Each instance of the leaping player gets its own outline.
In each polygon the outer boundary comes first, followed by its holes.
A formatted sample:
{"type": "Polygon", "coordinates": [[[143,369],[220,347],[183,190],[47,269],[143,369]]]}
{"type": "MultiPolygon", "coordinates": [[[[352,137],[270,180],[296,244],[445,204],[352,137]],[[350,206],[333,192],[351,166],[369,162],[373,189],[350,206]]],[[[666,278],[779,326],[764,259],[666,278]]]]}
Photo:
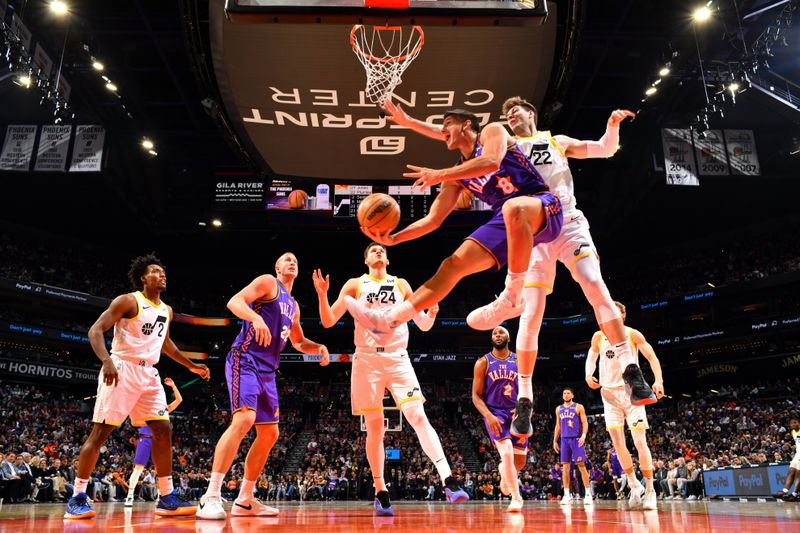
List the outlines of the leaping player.
{"type": "MultiPolygon", "coordinates": [[[[499,268],[508,261],[508,272],[502,307],[496,309],[499,318],[494,325],[502,322],[502,315],[521,314],[523,284],[529,264],[532,247],[549,242],[558,236],[563,221],[560,200],[551,193],[541,176],[516,142],[500,123],[491,123],[482,128],[476,115],[464,110],[447,110],[441,128],[412,118],[396,106],[387,101],[386,111],[394,122],[428,137],[445,142],[449,150],[458,150],[461,156],[460,164],[445,169],[433,169],[408,165],[411,171],[403,175],[415,179],[414,186],[423,188],[441,184],[441,189],[431,206],[428,215],[393,234],[380,234],[361,228],[367,236],[387,246],[418,238],[435,230],[454,209],[462,190],[466,189],[491,206],[494,212],[492,218],[473,232],[440,266],[437,272],[401,305],[379,312],[348,299],[348,310],[377,336],[388,335],[392,328],[411,319],[415,313],[441,301],[463,277],[494,267],[499,268]]],[[[527,426],[511,431],[515,435],[530,436],[531,396],[530,373],[526,382],[520,379],[520,396],[515,409],[515,419],[526,420],[527,426]]]]}
{"type": "MultiPolygon", "coordinates": [[[[646,431],[649,427],[644,405],[632,405],[626,392],[623,377],[623,363],[618,360],[610,342],[601,331],[596,331],[593,336],[585,367],[585,380],[591,389],[600,389],[603,402],[605,423],[630,488],[629,502],[632,508],[642,504],[645,509],[657,509],[657,501],[653,481],[653,460],[646,438],[646,431]],[[633,461],[626,444],[624,431],[626,422],[631,432],[639,457],[640,468],[645,478],[646,486],[642,486],[634,472],[633,461]],[[593,376],[599,359],[599,380],[593,376]]],[[[664,395],[664,389],[661,365],[652,347],[638,330],[626,326],[626,332],[635,360],[640,350],[648,361],[654,375],[653,391],[660,400],[664,395]]],[[[625,305],[615,302],[619,309],[623,322],[626,317],[625,305]]]]}
{"type": "Polygon", "coordinates": [[[504,495],[511,495],[512,500],[507,508],[508,512],[520,512],[523,506],[523,500],[520,493],[517,472],[526,466],[528,437],[517,437],[510,434],[511,421],[518,391],[517,376],[517,366],[515,354],[509,350],[510,334],[506,328],[499,326],[492,331],[492,350],[475,362],[472,386],[472,401],[476,408],[484,418],[485,424],[490,437],[501,458],[499,470],[501,480],[500,489],[504,495]]]}
{"type": "Polygon", "coordinates": [[[134,258],[128,273],[128,280],[139,290],[116,297],[89,330],[88,335],[93,350],[102,363],[93,418],[92,432],[81,448],[72,498],[68,502],[64,519],[87,519],[97,515],[87,500],[86,489],[89,479],[99,457],[101,448],[114,428],[122,424],[129,416],[134,425],[146,424],[152,431],[152,456],[158,477],[157,482],[160,495],[155,513],[161,516],[193,515],[197,508],[179,497],[173,486],[171,432],[165,392],[161,384],[158,371],[153,367],[158,363],[162,350],[167,356],[207,381],[211,375],[206,365],[194,363],[183,355],[170,338],[169,327],[173,314],[172,308],[160,299],[161,293],[166,290],[166,274],[164,266],[153,254],[134,258]],[[114,333],[110,355],[106,347],[104,332],[113,326],[114,333]]]}
{"type": "Polygon", "coordinates": [[[561,505],[570,505],[572,498],[570,487],[571,476],[570,472],[571,463],[575,463],[580,473],[585,490],[584,505],[593,505],[589,474],[586,467],[587,456],[586,458],[585,443],[589,426],[583,405],[573,402],[574,394],[572,388],[565,388],[562,393],[563,404],[555,409],[556,419],[553,443],[554,450],[560,454],[564,495],[561,501],[561,505]]]}
{"type": "MultiPolygon", "coordinates": [[[[537,131],[535,106],[520,97],[512,97],[504,102],[502,109],[520,147],[550,189],[560,200],[563,209],[564,225],[556,238],[533,249],[523,292],[523,307],[507,307],[508,292],[504,291],[497,300],[470,313],[467,319],[468,324],[475,329],[490,329],[502,319],[512,318],[522,312],[517,344],[520,372],[520,398],[531,398],[530,381],[538,354],[538,339],[545,308],[546,298],[553,290],[556,272],[556,262],[560,261],[566,266],[592,306],[599,327],[609,340],[616,358],[624,367],[623,378],[630,391],[631,401],[634,405],[647,405],[655,402],[656,398],[644,380],[632,354],[621,318],[602,277],[598,254],[593,242],[587,219],[576,206],[573,180],[568,159],[609,158],[618,150],[620,122],[636,115],[626,110],[614,110],[609,117],[604,135],[597,141],[575,139],[564,135],[553,135],[548,131],[537,131]],[[497,309],[509,309],[508,314],[497,309]]],[[[526,420],[515,418],[514,431],[520,434],[528,434],[530,425],[526,420]]]]}
{"type": "MultiPolygon", "coordinates": [[[[134,499],[136,486],[145,467],[151,459],[152,451],[152,432],[147,424],[138,427],[138,436],[135,449],[134,458],[134,467],[128,483],[128,493],[125,502],[125,507],[132,507],[134,499]]],[[[174,399],[167,407],[167,412],[171,413],[181,404],[183,399],[177,387],[171,378],[165,378],[164,383],[172,389],[174,399]]]]}
{"type": "MultiPolygon", "coordinates": [[[[374,506],[376,516],[394,516],[384,476],[385,453],[383,441],[384,433],[383,397],[385,390],[389,389],[397,406],[416,433],[423,450],[434,465],[444,485],[447,501],[453,503],[464,501],[470,498],[454,478],[438,436],[425,414],[423,405],[425,399],[407,352],[408,340],[408,326],[404,322],[394,329],[391,335],[378,338],[355,319],[355,352],[353,356],[351,379],[351,401],[353,415],[364,416],[366,431],[366,454],[372,473],[376,496],[374,506]]],[[[406,279],[389,275],[387,269],[389,262],[385,245],[372,242],[364,250],[364,261],[368,269],[368,274],[349,279],[342,288],[336,301],[331,305],[327,299],[331,280],[318,269],[313,272],[313,282],[318,295],[320,318],[325,329],[332,326],[346,313],[345,299],[352,298],[372,309],[383,309],[405,300],[413,293],[406,279]]],[[[428,331],[433,325],[439,307],[434,305],[425,312],[419,312],[412,318],[421,330],[428,331]]]]}
{"type": "Polygon", "coordinates": [[[279,435],[279,404],[276,376],[281,352],[289,340],[299,352],[321,355],[320,365],[325,366],[330,362],[327,347],[305,338],[300,322],[300,310],[291,293],[298,271],[298,262],[294,254],[287,252],[279,257],[275,265],[276,276],[266,274],[257,277],[230,299],[227,308],[242,320],[242,326],[226,359],[226,378],[230,396],[232,418],[229,426],[220,438],[216,446],[209,485],[205,494],[201,497],[197,517],[201,519],[224,520],[228,517],[222,505],[221,489],[225,474],[229,471],[243,439],[255,424],[256,436],[245,459],[244,474],[239,494],[233,503],[231,514],[235,516],[277,516],[280,510],[260,503],[254,496],[255,484],[279,435]]]}

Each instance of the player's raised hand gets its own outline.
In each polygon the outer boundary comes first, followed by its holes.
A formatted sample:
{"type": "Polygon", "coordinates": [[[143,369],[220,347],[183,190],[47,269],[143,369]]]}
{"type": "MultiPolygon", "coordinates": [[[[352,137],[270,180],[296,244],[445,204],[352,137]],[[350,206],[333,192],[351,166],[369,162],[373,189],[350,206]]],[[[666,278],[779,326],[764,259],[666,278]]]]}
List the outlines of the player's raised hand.
{"type": "Polygon", "coordinates": [[[432,319],[436,317],[437,316],[439,311],[439,307],[438,303],[430,307],[426,312],[428,317],[432,319]]]}
{"type": "Polygon", "coordinates": [[[115,386],[118,384],[119,378],[118,372],[116,367],[111,359],[107,359],[103,362],[101,371],[103,375],[104,383],[108,386],[115,386]]]}
{"type": "Polygon", "coordinates": [[[387,99],[383,109],[386,114],[386,119],[401,126],[409,127],[411,123],[411,117],[403,110],[399,104],[395,104],[389,99],[387,99]]]}
{"type": "Polygon", "coordinates": [[[271,334],[269,329],[260,315],[251,323],[255,331],[255,338],[257,343],[262,346],[267,347],[271,342],[271,334]]]}
{"type": "Polygon", "coordinates": [[[652,388],[658,400],[659,399],[663,398],[665,394],[664,389],[663,382],[657,381],[653,384],[652,388]]]}
{"type": "Polygon", "coordinates": [[[594,376],[587,376],[586,378],[586,382],[588,386],[592,389],[599,389],[602,387],[601,386],[598,381],[594,376]]]}
{"type": "Polygon", "coordinates": [[[486,423],[491,432],[496,436],[499,437],[502,431],[502,426],[498,418],[495,415],[491,414],[486,419],[486,423]]]}
{"type": "Polygon", "coordinates": [[[634,119],[636,115],[631,111],[622,109],[617,109],[612,112],[608,120],[608,126],[616,126],[629,117],[634,119]]]}
{"type": "Polygon", "coordinates": [[[196,364],[189,370],[192,372],[200,376],[203,380],[208,381],[210,380],[210,370],[206,365],[202,364],[196,364]]]}
{"type": "Polygon", "coordinates": [[[167,386],[172,387],[176,386],[175,385],[174,381],[171,378],[167,377],[164,380],[164,382],[167,386]]]}
{"type": "Polygon", "coordinates": [[[407,178],[411,178],[416,180],[412,186],[413,187],[417,187],[424,191],[426,187],[431,187],[443,182],[444,180],[439,170],[407,164],[407,168],[412,171],[404,173],[403,176],[407,178]]]}
{"type": "Polygon", "coordinates": [[[369,229],[362,226],[360,229],[364,235],[370,239],[374,242],[388,246],[392,246],[396,244],[394,238],[388,231],[384,232],[369,229]]]}
{"type": "Polygon", "coordinates": [[[325,294],[328,292],[330,285],[330,280],[329,275],[323,276],[320,269],[315,269],[312,273],[312,278],[315,289],[318,294],[325,294]]]}
{"type": "Polygon", "coordinates": [[[324,345],[320,345],[319,349],[321,357],[319,362],[320,366],[327,366],[330,362],[330,357],[329,352],[326,346],[324,345]]]}

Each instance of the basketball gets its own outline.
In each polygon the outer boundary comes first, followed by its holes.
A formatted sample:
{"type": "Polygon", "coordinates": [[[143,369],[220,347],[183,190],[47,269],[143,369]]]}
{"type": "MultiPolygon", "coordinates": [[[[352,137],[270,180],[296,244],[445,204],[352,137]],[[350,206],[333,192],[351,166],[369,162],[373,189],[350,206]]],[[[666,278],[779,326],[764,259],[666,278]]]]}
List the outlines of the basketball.
{"type": "Polygon", "coordinates": [[[293,190],[289,195],[289,207],[292,209],[304,209],[306,206],[308,198],[308,194],[302,190],[293,190]]]}
{"type": "Polygon", "coordinates": [[[365,228],[382,233],[386,232],[390,232],[396,228],[400,219],[400,209],[398,204],[395,199],[386,194],[380,193],[374,193],[364,198],[359,205],[357,212],[357,217],[360,225],[365,228]]]}
{"type": "Polygon", "coordinates": [[[472,202],[474,198],[473,194],[467,190],[463,190],[460,194],[459,198],[457,202],[457,208],[461,210],[466,210],[472,208],[472,202]]]}

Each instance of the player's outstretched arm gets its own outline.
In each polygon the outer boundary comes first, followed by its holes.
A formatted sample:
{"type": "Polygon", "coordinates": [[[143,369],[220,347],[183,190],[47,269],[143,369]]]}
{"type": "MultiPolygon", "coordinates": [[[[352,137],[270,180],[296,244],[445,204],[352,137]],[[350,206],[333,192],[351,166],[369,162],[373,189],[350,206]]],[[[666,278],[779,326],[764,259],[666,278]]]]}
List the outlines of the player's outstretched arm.
{"type": "Polygon", "coordinates": [[[416,239],[436,230],[456,207],[462,188],[458,183],[447,183],[442,185],[441,190],[433,202],[427,215],[407,226],[403,229],[391,235],[378,235],[362,229],[367,236],[380,243],[389,246],[416,239]]]}
{"type": "MultiPolygon", "coordinates": [[[[171,339],[169,330],[168,328],[163,346],[162,351],[170,358],[183,366],[193,373],[197,374],[203,379],[207,381],[210,379],[210,371],[206,365],[202,364],[196,364],[185,356],[178,348],[171,339]]],[[[168,307],[171,318],[173,312],[171,307],[168,307]]]]}
{"type": "Polygon", "coordinates": [[[646,339],[642,333],[635,329],[631,328],[632,339],[649,363],[653,372],[655,380],[653,386],[653,391],[660,400],[664,395],[664,390],[662,368],[653,348],[646,339]]]}
{"type": "Polygon", "coordinates": [[[314,342],[309,339],[305,338],[300,322],[300,311],[297,305],[295,307],[295,316],[289,336],[291,342],[294,348],[303,353],[308,354],[321,355],[320,366],[326,366],[330,363],[330,358],[328,350],[326,346],[322,344],[314,342]]]}
{"type": "Polygon", "coordinates": [[[328,291],[330,287],[330,279],[329,275],[323,276],[320,269],[316,269],[312,274],[313,283],[318,296],[320,318],[324,328],[330,328],[342,317],[347,310],[346,305],[344,300],[346,296],[356,297],[356,292],[358,284],[358,279],[354,278],[349,279],[342,288],[336,301],[330,306],[328,299],[328,291]]]}
{"type": "Polygon", "coordinates": [[[569,137],[565,135],[557,135],[553,138],[564,150],[567,157],[579,159],[592,158],[607,158],[613,156],[617,151],[619,144],[619,127],[621,122],[629,117],[636,117],[633,112],[626,110],[619,109],[613,111],[607,122],[607,127],[603,136],[598,141],[590,140],[580,140],[569,137]]]}
{"type": "Polygon", "coordinates": [[[594,376],[594,373],[596,369],[599,356],[599,351],[602,337],[602,333],[598,331],[594,333],[592,340],[590,349],[587,355],[587,359],[585,365],[585,380],[588,386],[593,389],[600,389],[601,387],[598,381],[594,376]]]}
{"type": "Polygon", "coordinates": [[[164,379],[164,383],[171,388],[174,396],[174,399],[167,407],[168,412],[172,412],[182,403],[183,399],[181,394],[174,381],[168,377],[164,379]]]}
{"type": "Polygon", "coordinates": [[[508,133],[500,123],[491,123],[481,130],[482,151],[481,155],[455,166],[442,169],[433,169],[411,165],[407,165],[411,172],[403,173],[404,177],[411,178],[416,180],[412,186],[424,189],[445,182],[484,176],[497,171],[500,167],[508,149],[510,137],[508,133]]]}
{"type": "Polygon", "coordinates": [[[121,319],[126,317],[131,318],[138,314],[138,304],[133,294],[125,294],[115,298],[104,312],[98,318],[88,331],[88,337],[93,351],[103,364],[101,370],[105,385],[116,385],[118,381],[118,373],[111,359],[105,343],[104,333],[121,319]]]}
{"type": "Polygon", "coordinates": [[[472,401],[477,410],[485,419],[490,431],[495,435],[499,436],[502,430],[501,424],[498,418],[490,411],[483,398],[485,383],[485,375],[488,365],[488,361],[486,357],[480,357],[475,363],[473,372],[472,393],[472,401]]]}
{"type": "Polygon", "coordinates": [[[445,141],[444,135],[442,131],[442,127],[416,119],[407,114],[400,104],[394,104],[391,100],[387,100],[384,109],[387,115],[386,119],[400,126],[406,127],[419,134],[436,140],[445,141]]]}

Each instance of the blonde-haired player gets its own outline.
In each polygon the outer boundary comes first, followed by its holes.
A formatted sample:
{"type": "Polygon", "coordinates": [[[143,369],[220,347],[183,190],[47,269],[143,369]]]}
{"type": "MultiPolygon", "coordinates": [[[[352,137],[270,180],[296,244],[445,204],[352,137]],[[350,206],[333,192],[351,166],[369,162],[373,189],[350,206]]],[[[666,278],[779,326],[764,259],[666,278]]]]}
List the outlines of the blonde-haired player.
{"type": "MultiPolygon", "coordinates": [[[[597,331],[593,336],[585,367],[585,380],[591,389],[600,389],[603,402],[605,423],[630,488],[629,502],[632,507],[642,504],[645,509],[657,509],[656,495],[653,483],[653,462],[651,453],[646,440],[646,431],[649,427],[644,405],[633,405],[625,390],[625,383],[622,376],[624,370],[609,341],[601,331],[597,331]],[[631,432],[635,446],[638,452],[640,468],[647,482],[644,488],[635,475],[632,458],[626,444],[624,430],[626,421],[631,432]],[[599,380],[593,376],[599,359],[599,380]]],[[[626,333],[636,361],[639,350],[648,361],[654,374],[653,390],[658,399],[664,396],[663,378],[660,363],[652,347],[638,330],[626,326],[626,333]]],[[[626,317],[625,306],[618,302],[614,302],[619,309],[623,322],[626,317]]]]}
{"type": "MultiPolygon", "coordinates": [[[[385,389],[389,390],[405,418],[416,432],[423,450],[435,466],[446,488],[447,501],[454,503],[470,499],[454,478],[438,436],[428,419],[423,408],[424,397],[417,378],[408,356],[408,325],[403,323],[394,329],[390,336],[382,338],[382,345],[359,321],[355,320],[355,352],[353,356],[351,379],[352,414],[364,416],[366,429],[366,450],[368,462],[372,471],[376,497],[374,504],[376,516],[390,516],[394,514],[384,478],[385,453],[383,443],[384,431],[383,398],[385,389]]],[[[351,297],[371,308],[379,309],[393,306],[406,300],[413,292],[405,279],[389,275],[387,269],[389,262],[385,245],[372,242],[365,248],[364,259],[369,273],[349,280],[344,284],[336,301],[331,305],[328,300],[329,276],[323,276],[318,268],[313,274],[313,280],[319,299],[320,318],[325,328],[332,327],[347,311],[345,297],[351,297]]],[[[416,313],[413,320],[425,332],[432,327],[439,307],[435,306],[425,312],[416,313]]]]}

